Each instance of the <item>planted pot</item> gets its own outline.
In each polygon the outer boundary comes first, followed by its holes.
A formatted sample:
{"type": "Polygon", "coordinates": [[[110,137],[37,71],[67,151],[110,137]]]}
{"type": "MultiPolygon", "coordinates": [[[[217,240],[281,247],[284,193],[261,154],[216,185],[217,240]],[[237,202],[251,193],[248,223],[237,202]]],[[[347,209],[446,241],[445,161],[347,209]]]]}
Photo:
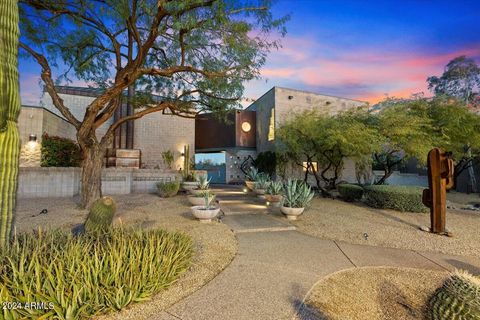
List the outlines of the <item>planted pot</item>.
{"type": "Polygon", "coordinates": [[[280,209],[282,213],[286,216],[288,220],[297,220],[297,217],[303,213],[305,208],[296,208],[281,206],[280,209]]]}
{"type": "Polygon", "coordinates": [[[202,206],[195,206],[191,207],[191,211],[194,217],[201,221],[202,222],[211,222],[211,220],[217,216],[220,211],[220,207],[211,207],[207,209],[204,205],[200,205],[202,206]]]}
{"type": "MultiPolygon", "coordinates": [[[[197,197],[192,195],[187,197],[189,202],[194,206],[201,206],[205,204],[205,197],[197,197]]],[[[213,201],[215,197],[215,195],[211,195],[210,197],[209,195],[209,202],[213,201]]]]}
{"type": "Polygon", "coordinates": [[[247,180],[246,182],[245,180],[245,184],[248,189],[253,190],[254,190],[255,185],[255,181],[251,181],[247,180]]]}
{"type": "Polygon", "coordinates": [[[266,190],[264,189],[254,189],[254,192],[258,195],[265,195],[266,190]]]}
{"type": "Polygon", "coordinates": [[[265,200],[271,203],[271,205],[275,207],[279,207],[280,205],[280,203],[283,197],[282,195],[277,195],[265,194],[265,200]]]}
{"type": "Polygon", "coordinates": [[[195,189],[197,189],[199,185],[199,182],[197,181],[183,181],[182,184],[182,189],[187,191],[195,189]]]}
{"type": "Polygon", "coordinates": [[[193,195],[197,195],[205,193],[205,192],[209,190],[197,189],[190,189],[192,190],[188,190],[189,193],[193,195]]]}

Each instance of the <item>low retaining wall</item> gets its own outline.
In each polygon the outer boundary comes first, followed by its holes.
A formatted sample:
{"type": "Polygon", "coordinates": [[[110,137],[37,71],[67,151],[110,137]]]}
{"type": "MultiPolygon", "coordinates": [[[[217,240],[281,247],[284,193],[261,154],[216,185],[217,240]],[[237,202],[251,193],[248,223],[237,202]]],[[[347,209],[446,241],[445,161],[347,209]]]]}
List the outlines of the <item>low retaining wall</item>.
{"type": "MultiPolygon", "coordinates": [[[[402,185],[417,186],[428,187],[428,178],[429,177],[413,173],[401,173],[395,170],[390,177],[386,180],[387,184],[392,185],[402,185]]],[[[383,176],[383,171],[378,171],[373,171],[375,175],[377,180],[383,176]]]]}
{"type": "MultiPolygon", "coordinates": [[[[37,167],[21,167],[19,173],[19,184],[17,192],[17,198],[35,198],[58,197],[71,197],[80,193],[81,168],[75,168],[37,167]]],[[[181,177],[177,171],[172,171],[153,169],[111,168],[104,168],[102,172],[102,193],[108,195],[138,193],[152,193],[156,192],[156,183],[160,181],[171,181],[181,177]]],[[[200,171],[196,174],[206,174],[206,172],[200,171]]]]}

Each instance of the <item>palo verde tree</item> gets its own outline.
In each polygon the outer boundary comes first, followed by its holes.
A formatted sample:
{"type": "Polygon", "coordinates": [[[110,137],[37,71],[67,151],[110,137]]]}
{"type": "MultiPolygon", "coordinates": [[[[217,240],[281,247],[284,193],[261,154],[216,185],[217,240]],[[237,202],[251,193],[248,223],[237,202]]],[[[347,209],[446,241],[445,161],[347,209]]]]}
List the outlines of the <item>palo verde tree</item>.
{"type": "Polygon", "coordinates": [[[427,112],[429,102],[425,99],[407,100],[398,100],[390,99],[382,104],[382,109],[377,114],[371,114],[367,119],[367,125],[377,131],[379,136],[382,141],[382,147],[379,152],[373,153],[374,161],[383,169],[384,174],[375,184],[384,184],[394,171],[395,167],[407,160],[413,158],[417,159],[420,164],[425,164],[427,154],[430,149],[434,147],[435,138],[433,134],[433,128],[427,112]]]}
{"type": "MultiPolygon", "coordinates": [[[[473,165],[480,163],[480,115],[469,109],[463,101],[440,97],[430,101],[428,110],[429,116],[432,120],[432,124],[434,128],[434,133],[436,137],[436,145],[448,151],[452,152],[455,165],[454,175],[456,179],[462,172],[470,170],[471,179],[474,178],[473,165]]],[[[472,183],[472,187],[475,188],[475,183],[472,183]]]]}
{"type": "Polygon", "coordinates": [[[13,218],[13,214],[15,207],[16,191],[17,187],[19,147],[19,137],[17,125],[17,121],[20,109],[19,85],[18,80],[18,48],[19,30],[18,23],[19,19],[17,1],[13,0],[2,0],[0,4],[0,115],[0,250],[7,244],[12,232],[13,218]]]}
{"type": "Polygon", "coordinates": [[[81,198],[83,206],[88,206],[101,195],[101,169],[106,150],[111,144],[115,130],[125,123],[155,112],[161,112],[188,117],[200,112],[214,112],[221,113],[238,106],[243,93],[243,83],[259,76],[259,68],[264,64],[268,51],[278,46],[278,40],[272,40],[271,33],[275,32],[283,36],[286,17],[274,19],[270,11],[271,1],[201,0],[64,0],[20,0],[22,41],[19,46],[41,65],[41,77],[54,105],[77,130],[77,140],[83,153],[81,198]],[[52,66],[57,64],[66,67],[64,73],[58,74],[61,80],[71,75],[94,84],[104,91],[86,107],[83,119],[76,118],[69,108],[57,93],[52,66]],[[111,124],[103,137],[97,137],[96,130],[110,119],[121,103],[123,92],[132,85],[137,89],[130,102],[136,109],[134,113],[123,117],[111,124]],[[153,100],[149,93],[164,97],[159,100],[153,100]]]}
{"type": "Polygon", "coordinates": [[[355,110],[332,116],[325,115],[315,110],[297,114],[278,129],[279,147],[295,164],[303,168],[305,172],[304,179],[307,180],[309,173],[315,178],[317,186],[325,196],[329,190],[335,188],[342,171],[345,159],[349,158],[360,161],[380,149],[380,142],[374,129],[368,127],[363,120],[366,110],[355,110]]]}

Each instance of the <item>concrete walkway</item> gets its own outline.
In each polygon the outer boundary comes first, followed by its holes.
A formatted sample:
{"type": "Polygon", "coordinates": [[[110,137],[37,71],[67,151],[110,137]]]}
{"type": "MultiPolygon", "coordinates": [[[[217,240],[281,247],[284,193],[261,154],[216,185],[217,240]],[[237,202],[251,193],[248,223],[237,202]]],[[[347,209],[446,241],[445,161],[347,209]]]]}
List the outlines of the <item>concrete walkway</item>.
{"type": "MultiPolygon", "coordinates": [[[[247,197],[238,189],[230,188],[216,191],[225,215],[222,221],[230,226],[237,236],[239,244],[237,256],[228,267],[209,283],[199,290],[151,319],[210,319],[250,320],[257,319],[291,319],[296,316],[303,299],[311,287],[321,278],[331,273],[344,269],[367,266],[390,266],[409,267],[442,270],[466,269],[476,274],[480,274],[480,260],[473,258],[415,251],[350,244],[329,240],[323,240],[300,233],[284,219],[280,219],[268,214],[268,209],[252,197],[247,197]]],[[[309,317],[302,316],[302,320],[309,317]]]]}

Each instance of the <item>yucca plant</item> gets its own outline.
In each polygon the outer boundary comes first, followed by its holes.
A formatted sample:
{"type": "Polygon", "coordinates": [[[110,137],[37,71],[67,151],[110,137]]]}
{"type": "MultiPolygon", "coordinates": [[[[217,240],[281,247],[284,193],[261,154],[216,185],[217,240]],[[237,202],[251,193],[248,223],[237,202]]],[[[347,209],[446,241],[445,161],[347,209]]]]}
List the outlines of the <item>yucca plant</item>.
{"type": "Polygon", "coordinates": [[[285,185],[285,194],[282,201],[282,205],[286,207],[295,208],[303,208],[307,206],[309,202],[313,199],[314,193],[312,189],[305,182],[298,180],[289,179],[285,185]]]}
{"type": "Polygon", "coordinates": [[[86,234],[75,236],[60,231],[38,232],[34,234],[22,234],[12,241],[11,246],[0,255],[0,300],[24,303],[31,301],[42,301],[53,308],[35,309],[20,309],[4,310],[0,315],[0,319],[86,319],[98,314],[122,309],[133,302],[145,301],[155,294],[171,285],[189,267],[193,251],[191,238],[183,234],[167,232],[163,230],[150,230],[112,229],[107,234],[86,234]]]}
{"type": "Polygon", "coordinates": [[[284,189],[283,183],[279,181],[273,181],[269,183],[266,189],[266,194],[271,195],[280,195],[283,193],[284,189]]]}

